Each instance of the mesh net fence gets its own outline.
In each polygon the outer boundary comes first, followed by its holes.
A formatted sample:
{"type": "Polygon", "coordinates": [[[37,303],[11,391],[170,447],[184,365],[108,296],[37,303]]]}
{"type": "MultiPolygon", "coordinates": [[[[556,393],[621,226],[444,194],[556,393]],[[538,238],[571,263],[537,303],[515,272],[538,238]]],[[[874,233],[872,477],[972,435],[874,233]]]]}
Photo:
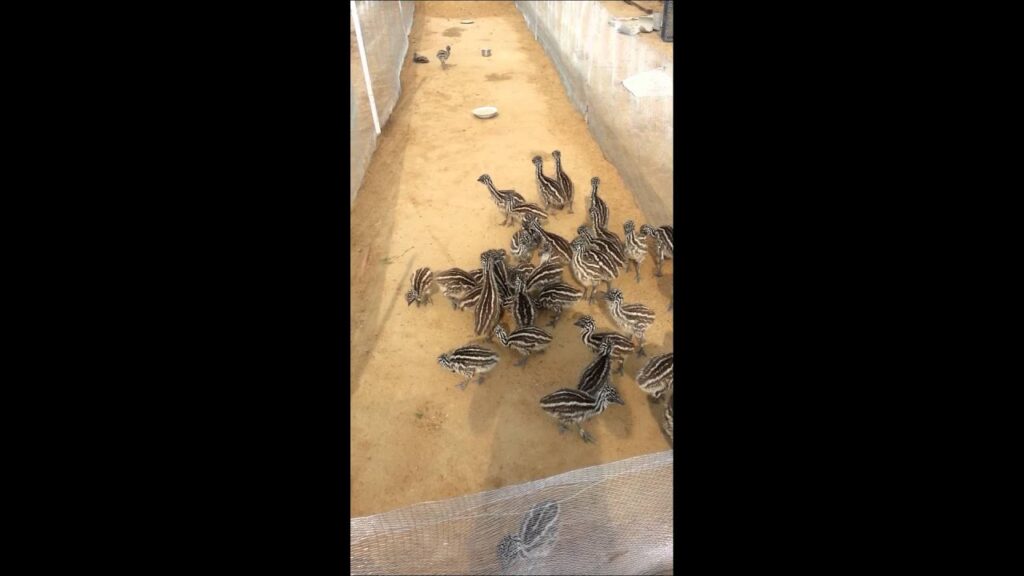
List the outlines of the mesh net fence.
{"type": "Polygon", "coordinates": [[[415,3],[410,1],[376,1],[353,1],[355,15],[350,16],[350,50],[351,66],[350,89],[351,98],[350,111],[351,150],[350,163],[351,174],[350,191],[350,202],[354,200],[376,147],[378,137],[374,123],[373,114],[375,109],[380,127],[385,125],[399,98],[401,69],[409,47],[408,35],[412,27],[415,3]],[[359,48],[360,37],[364,47],[359,48]]]}
{"type": "Polygon", "coordinates": [[[665,574],[673,569],[673,533],[672,450],[573,471],[536,481],[444,501],[425,503],[368,517],[351,519],[351,574],[665,574]]]}

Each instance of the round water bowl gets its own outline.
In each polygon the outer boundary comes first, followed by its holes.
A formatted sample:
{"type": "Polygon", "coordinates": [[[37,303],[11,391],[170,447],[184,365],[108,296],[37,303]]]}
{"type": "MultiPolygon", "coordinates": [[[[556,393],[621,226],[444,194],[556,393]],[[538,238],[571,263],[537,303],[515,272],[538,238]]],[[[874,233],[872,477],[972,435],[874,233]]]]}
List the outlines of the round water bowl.
{"type": "Polygon", "coordinates": [[[498,111],[496,107],[488,106],[473,109],[473,114],[477,117],[482,119],[486,119],[491,118],[497,115],[498,111]]]}

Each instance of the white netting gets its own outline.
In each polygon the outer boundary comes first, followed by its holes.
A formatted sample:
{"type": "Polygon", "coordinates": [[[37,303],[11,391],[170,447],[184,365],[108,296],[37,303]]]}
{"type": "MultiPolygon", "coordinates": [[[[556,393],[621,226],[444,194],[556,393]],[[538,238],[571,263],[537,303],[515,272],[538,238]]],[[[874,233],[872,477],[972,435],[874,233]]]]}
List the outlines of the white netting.
{"type": "MultiPolygon", "coordinates": [[[[415,2],[408,1],[377,1],[354,1],[366,57],[366,65],[372,90],[373,100],[382,130],[401,94],[400,73],[408,51],[408,35],[412,27],[415,2]]],[[[351,110],[350,202],[354,200],[377,144],[377,137],[370,100],[370,93],[365,78],[364,63],[359,50],[356,18],[350,17],[350,39],[351,67],[350,92],[352,97],[351,110]]]]}
{"type": "Polygon", "coordinates": [[[351,574],[660,574],[673,569],[673,451],[668,451],[578,470],[532,482],[445,501],[426,503],[369,517],[351,519],[351,574]],[[520,534],[529,511],[557,509],[557,516],[547,533],[552,535],[532,558],[520,555],[503,572],[498,546],[508,536],[520,534]]]}

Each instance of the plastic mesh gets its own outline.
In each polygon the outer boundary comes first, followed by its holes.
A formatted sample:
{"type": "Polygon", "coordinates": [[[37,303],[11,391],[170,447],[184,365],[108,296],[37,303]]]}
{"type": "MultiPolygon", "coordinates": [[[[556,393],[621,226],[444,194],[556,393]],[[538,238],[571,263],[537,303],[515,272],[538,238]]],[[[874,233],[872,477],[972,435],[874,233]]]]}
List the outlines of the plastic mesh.
{"type": "MultiPolygon", "coordinates": [[[[355,4],[362,35],[373,96],[381,128],[385,125],[398,100],[401,90],[400,73],[408,51],[408,35],[413,24],[414,1],[356,1],[355,4]]],[[[350,17],[350,39],[351,67],[350,90],[352,98],[351,111],[350,202],[354,201],[377,144],[377,140],[362,60],[358,47],[355,20],[350,17]]]]}
{"type": "Polygon", "coordinates": [[[582,469],[532,482],[445,501],[426,503],[369,517],[351,519],[351,574],[661,574],[672,570],[673,521],[672,450],[582,469]],[[525,536],[531,550],[509,542],[525,536]],[[504,541],[505,559],[512,559],[503,566],[499,549],[504,541]]]}

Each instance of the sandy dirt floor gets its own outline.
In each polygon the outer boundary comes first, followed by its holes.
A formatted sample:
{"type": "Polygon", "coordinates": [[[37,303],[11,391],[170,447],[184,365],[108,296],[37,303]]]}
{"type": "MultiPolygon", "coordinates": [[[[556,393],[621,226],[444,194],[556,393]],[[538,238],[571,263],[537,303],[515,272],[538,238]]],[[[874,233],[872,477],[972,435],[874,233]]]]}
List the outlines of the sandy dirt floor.
{"type": "MultiPolygon", "coordinates": [[[[487,172],[501,189],[513,188],[539,205],[531,157],[540,154],[545,160],[545,173],[553,173],[552,150],[561,149],[565,169],[576,185],[575,215],[555,211],[545,228],[571,240],[584,219],[590,177],[601,177],[601,194],[610,208],[611,229],[621,236],[623,221],[646,222],[627,188],[587,131],[583,117],[571,106],[554,68],[511,2],[441,2],[417,2],[408,58],[401,74],[403,93],[385,129],[352,209],[351,267],[351,515],[356,517],[529,481],[576,469],[671,448],[660,427],[662,406],[649,402],[633,379],[648,358],[629,357],[624,376],[612,376],[627,405],[614,405],[584,426],[597,440],[587,445],[572,431],[559,435],[556,422],[539,408],[538,399],[559,388],[576,388],[580,372],[592,359],[572,321],[583,314],[593,315],[601,331],[615,328],[603,301],[581,302],[563,314],[546,354],[533,357],[524,369],[511,366],[520,357],[496,341],[488,345],[500,353],[500,364],[480,386],[472,382],[464,391],[455,387],[461,378],[437,365],[437,355],[475,340],[472,309],[457,313],[437,290],[433,306],[408,307],[404,300],[413,270],[426,265],[436,272],[450,267],[479,268],[480,253],[493,247],[508,250],[514,228],[501,226],[502,216],[477,178],[487,172]],[[497,106],[498,117],[479,121],[469,111],[483,105],[497,106]],[[448,43],[453,48],[448,69],[443,72],[434,54],[448,43]],[[429,56],[430,64],[412,64],[412,51],[429,56]],[[489,59],[479,55],[485,45],[494,51],[489,59]]],[[[641,266],[641,283],[624,271],[615,285],[624,291],[626,301],[645,303],[659,314],[647,337],[648,357],[671,351],[672,317],[667,313],[674,263],[666,261],[663,278],[653,278],[653,256],[641,266]]],[[[543,312],[536,323],[543,328],[550,316],[543,312]]],[[[564,269],[563,280],[575,284],[570,270],[564,269]]],[[[514,326],[506,312],[503,325],[514,326]]]]}

